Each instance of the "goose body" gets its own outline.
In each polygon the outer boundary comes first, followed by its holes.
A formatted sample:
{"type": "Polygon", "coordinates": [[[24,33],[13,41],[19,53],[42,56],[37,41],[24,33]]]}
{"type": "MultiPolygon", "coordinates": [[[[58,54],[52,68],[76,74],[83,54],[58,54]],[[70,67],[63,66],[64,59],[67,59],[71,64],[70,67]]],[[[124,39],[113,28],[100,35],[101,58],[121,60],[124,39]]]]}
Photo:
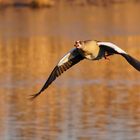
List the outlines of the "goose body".
{"type": "Polygon", "coordinates": [[[76,41],[74,45],[76,47],[71,50],[65,55],[60,60],[53,70],[52,71],[46,82],[39,92],[33,95],[32,98],[33,99],[37,97],[40,94],[59,76],[65,71],[69,69],[71,67],[79,62],[84,59],[93,60],[98,60],[103,58],[107,59],[107,57],[111,55],[116,54],[123,56],[127,61],[129,64],[133,66],[136,70],[140,71],[140,61],[137,60],[128,54],[123,50],[116,45],[112,43],[108,42],[104,42],[92,40],[87,40],[83,41],[76,41]]]}

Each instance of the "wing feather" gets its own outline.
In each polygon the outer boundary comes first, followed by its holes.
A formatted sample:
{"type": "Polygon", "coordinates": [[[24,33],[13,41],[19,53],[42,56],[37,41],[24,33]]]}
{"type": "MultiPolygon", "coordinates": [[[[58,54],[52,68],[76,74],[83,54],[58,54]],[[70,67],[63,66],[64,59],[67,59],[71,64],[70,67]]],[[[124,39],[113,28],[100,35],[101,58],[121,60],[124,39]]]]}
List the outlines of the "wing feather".
{"type": "Polygon", "coordinates": [[[116,45],[110,42],[100,42],[96,43],[100,46],[102,46],[106,47],[107,51],[113,51],[114,53],[118,53],[121,54],[119,53],[128,54],[126,52],[116,45]]]}
{"type": "Polygon", "coordinates": [[[131,56],[127,54],[121,54],[127,61],[129,64],[133,66],[136,70],[140,71],[140,61],[139,61],[131,56]]]}
{"type": "Polygon", "coordinates": [[[80,61],[84,59],[84,58],[79,52],[77,48],[74,49],[67,54],[60,60],[58,64],[53,70],[50,75],[48,79],[42,88],[39,92],[31,96],[33,97],[30,99],[34,99],[35,98],[40,94],[47,88],[48,88],[51,83],[65,71],[72,67],[72,66],[76,64],[80,61]]]}
{"type": "Polygon", "coordinates": [[[130,65],[132,65],[136,70],[140,71],[140,61],[139,61],[133,57],[128,54],[123,50],[114,44],[109,42],[99,42],[97,43],[101,46],[100,47],[104,48],[104,49],[107,53],[108,55],[117,54],[118,54],[124,57],[130,65]]]}

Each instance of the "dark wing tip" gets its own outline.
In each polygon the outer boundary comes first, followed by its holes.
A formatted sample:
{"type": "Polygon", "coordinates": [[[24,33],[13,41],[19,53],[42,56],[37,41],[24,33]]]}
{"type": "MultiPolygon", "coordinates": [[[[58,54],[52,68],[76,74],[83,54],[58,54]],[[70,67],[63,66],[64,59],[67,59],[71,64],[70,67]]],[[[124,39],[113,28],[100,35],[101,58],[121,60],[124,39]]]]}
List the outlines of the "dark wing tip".
{"type": "Polygon", "coordinates": [[[139,61],[128,54],[122,54],[124,53],[120,54],[127,60],[129,64],[133,66],[136,70],[140,71],[140,61],[139,61]]]}
{"type": "Polygon", "coordinates": [[[74,65],[80,61],[84,59],[84,57],[80,55],[78,51],[76,50],[75,50],[70,54],[74,56],[75,57],[73,57],[66,62],[59,66],[59,65],[56,66],[51,73],[48,79],[42,88],[39,92],[31,96],[33,97],[29,98],[32,100],[34,99],[39,95],[47,88],[48,88],[51,83],[65,71],[67,70],[74,65]]]}
{"type": "Polygon", "coordinates": [[[36,98],[38,96],[47,88],[48,88],[51,83],[56,79],[57,75],[56,74],[57,66],[56,66],[50,75],[48,79],[42,88],[38,93],[31,95],[30,100],[32,100],[36,98]]]}
{"type": "Polygon", "coordinates": [[[34,100],[37,96],[41,94],[41,91],[37,93],[29,96],[32,96],[28,98],[30,99],[28,100],[32,100],[30,101],[34,100]]]}

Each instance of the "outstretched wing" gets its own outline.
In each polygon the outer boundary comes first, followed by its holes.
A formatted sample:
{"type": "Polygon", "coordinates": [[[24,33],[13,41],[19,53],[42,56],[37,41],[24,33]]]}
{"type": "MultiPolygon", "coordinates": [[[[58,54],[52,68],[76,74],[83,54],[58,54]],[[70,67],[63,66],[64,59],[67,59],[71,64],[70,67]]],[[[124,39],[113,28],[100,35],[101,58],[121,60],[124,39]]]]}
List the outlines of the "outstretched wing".
{"type": "Polygon", "coordinates": [[[31,96],[33,97],[30,99],[33,99],[37,97],[42,92],[47,88],[48,88],[49,85],[59,76],[65,71],[67,70],[74,65],[80,61],[84,59],[85,58],[81,55],[80,54],[77,48],[75,48],[73,49],[64,56],[59,62],[53,70],[48,78],[48,79],[42,88],[39,92],[31,96]]]}
{"type": "Polygon", "coordinates": [[[128,54],[121,54],[127,61],[129,64],[133,66],[136,70],[140,71],[140,61],[139,61],[133,57],[128,54]]]}
{"type": "Polygon", "coordinates": [[[108,54],[119,54],[125,58],[129,64],[133,66],[136,70],[140,71],[140,61],[137,60],[133,57],[128,54],[123,50],[114,44],[109,42],[98,42],[98,44],[100,47],[104,47],[105,48],[105,52],[106,50],[108,54]]]}

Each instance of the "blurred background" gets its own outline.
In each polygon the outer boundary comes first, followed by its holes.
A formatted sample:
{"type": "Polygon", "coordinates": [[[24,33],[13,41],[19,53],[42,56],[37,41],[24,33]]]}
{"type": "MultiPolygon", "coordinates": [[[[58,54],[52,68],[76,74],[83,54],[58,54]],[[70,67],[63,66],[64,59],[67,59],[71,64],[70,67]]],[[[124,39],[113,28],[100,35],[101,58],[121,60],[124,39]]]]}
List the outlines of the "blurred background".
{"type": "Polygon", "coordinates": [[[140,140],[140,73],[133,68],[120,56],[115,55],[110,57],[110,61],[106,60],[95,61],[93,62],[86,60],[78,64],[65,73],[60,77],[45,91],[38,98],[33,101],[29,100],[30,95],[38,92],[46,80],[53,68],[62,56],[72,48],[75,41],[80,40],[94,39],[104,41],[109,41],[114,43],[136,58],[140,60],[140,0],[50,0],[0,0],[0,107],[0,139],[3,140],[96,140],[140,140]]]}

